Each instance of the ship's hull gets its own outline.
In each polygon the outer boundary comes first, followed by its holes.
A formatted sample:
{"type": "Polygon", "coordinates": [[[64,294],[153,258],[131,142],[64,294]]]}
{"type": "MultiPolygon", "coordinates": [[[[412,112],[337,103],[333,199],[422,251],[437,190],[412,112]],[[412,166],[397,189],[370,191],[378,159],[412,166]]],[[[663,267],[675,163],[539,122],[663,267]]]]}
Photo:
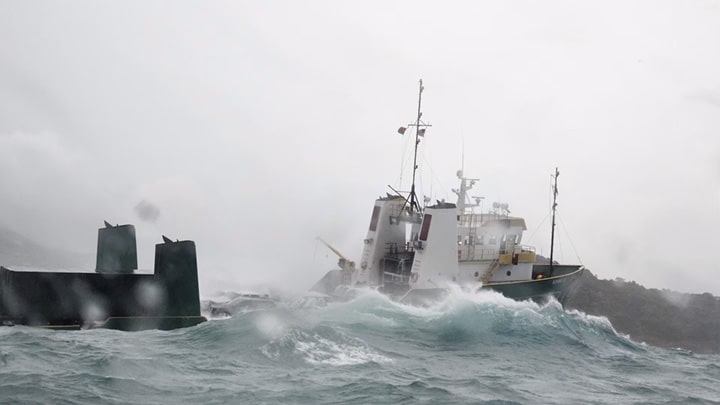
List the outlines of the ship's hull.
{"type": "MultiPolygon", "coordinates": [[[[530,299],[537,302],[546,302],[552,296],[563,305],[575,282],[585,269],[579,265],[543,265],[535,264],[533,268],[534,279],[521,281],[490,283],[474,290],[478,292],[490,290],[498,292],[509,298],[520,301],[530,299]]],[[[439,300],[448,295],[448,290],[443,288],[410,289],[408,284],[393,284],[387,283],[377,290],[400,302],[413,305],[426,305],[439,300]]],[[[352,293],[353,289],[341,284],[330,285],[326,283],[321,290],[317,288],[315,290],[341,299],[353,297],[357,295],[352,293]]],[[[339,281],[341,277],[337,276],[334,280],[339,281]]],[[[340,273],[338,269],[330,272],[340,273]]]]}
{"type": "MultiPolygon", "coordinates": [[[[557,299],[561,304],[564,303],[573,284],[580,276],[584,270],[584,267],[576,265],[553,265],[552,276],[523,281],[497,283],[491,283],[478,289],[478,291],[489,289],[500,293],[509,298],[517,300],[524,300],[531,299],[535,301],[541,301],[546,300],[550,297],[557,299]]],[[[550,270],[550,265],[534,265],[534,272],[536,272],[538,267],[547,269],[548,275],[550,270]]]]}
{"type": "MultiPolygon", "coordinates": [[[[507,297],[518,301],[531,300],[541,303],[547,302],[552,296],[563,305],[574,283],[584,271],[584,267],[576,265],[555,265],[551,270],[549,265],[535,265],[534,272],[538,274],[552,274],[551,276],[521,281],[491,283],[478,287],[475,292],[480,292],[490,290],[498,292],[507,297]]],[[[398,301],[414,305],[426,305],[442,298],[448,294],[448,290],[441,288],[432,288],[430,289],[408,289],[401,295],[393,295],[398,301]]]]}

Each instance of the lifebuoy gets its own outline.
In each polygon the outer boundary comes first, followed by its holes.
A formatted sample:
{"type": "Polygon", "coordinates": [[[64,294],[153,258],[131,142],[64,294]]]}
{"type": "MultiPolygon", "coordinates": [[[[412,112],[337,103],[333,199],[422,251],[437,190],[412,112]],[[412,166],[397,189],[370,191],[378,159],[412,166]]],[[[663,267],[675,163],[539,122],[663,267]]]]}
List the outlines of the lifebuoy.
{"type": "Polygon", "coordinates": [[[417,282],[418,278],[419,278],[419,274],[415,272],[412,272],[410,278],[413,283],[417,282]]]}

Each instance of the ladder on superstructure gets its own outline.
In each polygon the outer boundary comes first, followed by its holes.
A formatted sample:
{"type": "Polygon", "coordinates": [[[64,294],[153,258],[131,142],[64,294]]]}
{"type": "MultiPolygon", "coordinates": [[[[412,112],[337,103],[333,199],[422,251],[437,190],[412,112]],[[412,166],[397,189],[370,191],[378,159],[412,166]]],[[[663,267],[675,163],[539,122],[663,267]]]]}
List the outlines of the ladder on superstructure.
{"type": "Polygon", "coordinates": [[[484,285],[488,284],[488,283],[492,278],[496,272],[499,268],[500,267],[499,258],[494,258],[490,263],[488,268],[485,272],[480,278],[481,283],[484,285]]]}

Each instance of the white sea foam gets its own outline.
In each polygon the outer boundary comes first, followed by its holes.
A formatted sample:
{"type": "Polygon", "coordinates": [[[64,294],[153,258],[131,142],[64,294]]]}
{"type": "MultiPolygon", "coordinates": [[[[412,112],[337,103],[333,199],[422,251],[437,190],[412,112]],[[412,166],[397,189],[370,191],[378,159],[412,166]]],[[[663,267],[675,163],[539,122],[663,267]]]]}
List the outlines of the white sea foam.
{"type": "Polygon", "coordinates": [[[602,329],[609,330],[616,334],[619,334],[614,328],[608,318],[604,316],[599,316],[587,314],[581,311],[574,309],[565,310],[567,313],[589,324],[594,325],[602,329]]]}
{"type": "Polygon", "coordinates": [[[286,350],[290,350],[293,356],[298,356],[308,363],[338,366],[363,364],[371,362],[384,363],[392,362],[392,360],[374,350],[361,340],[338,332],[333,333],[332,336],[324,336],[317,332],[308,332],[296,329],[288,332],[281,337],[272,341],[260,348],[261,352],[273,360],[281,360],[286,350]]]}
{"type": "Polygon", "coordinates": [[[516,310],[530,311],[537,313],[541,307],[537,304],[531,301],[516,301],[506,297],[497,292],[491,291],[482,291],[478,292],[459,286],[452,286],[445,297],[427,306],[417,306],[398,303],[394,303],[406,313],[412,316],[434,319],[445,315],[456,310],[461,307],[469,304],[483,306],[496,306],[516,310]]]}
{"type": "Polygon", "coordinates": [[[277,338],[281,336],[285,333],[287,328],[283,321],[278,318],[278,317],[271,313],[263,313],[255,319],[255,325],[258,331],[263,335],[268,338],[273,339],[277,338]]]}
{"type": "Polygon", "coordinates": [[[342,342],[336,342],[318,335],[314,334],[306,340],[300,340],[296,342],[295,349],[304,355],[306,361],[312,364],[324,364],[337,366],[363,364],[364,363],[373,362],[382,363],[391,362],[392,360],[374,351],[363,342],[357,339],[349,338],[342,342]]]}

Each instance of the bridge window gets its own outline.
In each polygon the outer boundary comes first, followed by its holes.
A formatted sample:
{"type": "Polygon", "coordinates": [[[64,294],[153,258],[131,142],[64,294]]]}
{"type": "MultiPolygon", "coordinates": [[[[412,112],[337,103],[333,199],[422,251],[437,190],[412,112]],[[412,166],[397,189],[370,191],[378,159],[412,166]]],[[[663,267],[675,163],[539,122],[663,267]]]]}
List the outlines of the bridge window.
{"type": "Polygon", "coordinates": [[[373,210],[369,229],[371,231],[375,231],[377,228],[378,221],[381,208],[380,206],[375,206],[373,210]]]}
{"type": "Polygon", "coordinates": [[[432,215],[430,214],[425,214],[423,219],[422,224],[421,230],[419,238],[422,241],[427,241],[432,215]]]}

